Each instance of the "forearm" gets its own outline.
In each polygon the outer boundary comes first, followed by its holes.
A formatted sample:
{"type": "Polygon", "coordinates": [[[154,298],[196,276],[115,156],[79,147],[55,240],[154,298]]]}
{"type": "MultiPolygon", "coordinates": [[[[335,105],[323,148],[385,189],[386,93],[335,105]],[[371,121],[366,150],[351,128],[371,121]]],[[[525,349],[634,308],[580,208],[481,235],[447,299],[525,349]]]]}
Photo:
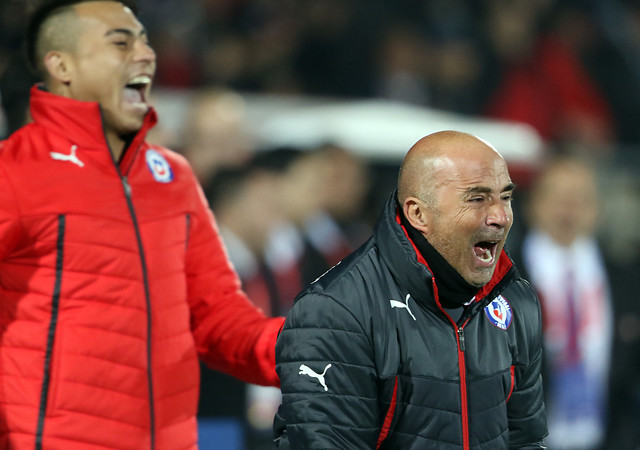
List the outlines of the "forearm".
{"type": "Polygon", "coordinates": [[[203,203],[201,211],[193,216],[189,245],[186,256],[187,292],[191,315],[191,326],[198,353],[205,363],[214,368],[247,382],[256,384],[278,386],[279,380],[275,372],[275,345],[278,332],[283,322],[283,318],[268,318],[249,300],[241,289],[240,280],[230,264],[212,215],[205,209],[203,203]]]}

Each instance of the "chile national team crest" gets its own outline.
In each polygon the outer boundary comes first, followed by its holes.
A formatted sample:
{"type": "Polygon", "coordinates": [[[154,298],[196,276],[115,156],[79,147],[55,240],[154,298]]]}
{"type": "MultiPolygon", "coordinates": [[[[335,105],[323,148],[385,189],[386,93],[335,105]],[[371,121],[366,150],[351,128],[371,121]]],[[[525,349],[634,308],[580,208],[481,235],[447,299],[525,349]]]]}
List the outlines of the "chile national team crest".
{"type": "Polygon", "coordinates": [[[173,173],[169,164],[165,158],[158,152],[152,149],[148,149],[146,153],[146,161],[149,169],[155,180],[162,183],[168,183],[173,181],[173,173]]]}
{"type": "Polygon", "coordinates": [[[486,316],[492,324],[501,329],[506,330],[509,326],[512,320],[512,311],[509,302],[503,297],[499,295],[484,308],[486,316]]]}

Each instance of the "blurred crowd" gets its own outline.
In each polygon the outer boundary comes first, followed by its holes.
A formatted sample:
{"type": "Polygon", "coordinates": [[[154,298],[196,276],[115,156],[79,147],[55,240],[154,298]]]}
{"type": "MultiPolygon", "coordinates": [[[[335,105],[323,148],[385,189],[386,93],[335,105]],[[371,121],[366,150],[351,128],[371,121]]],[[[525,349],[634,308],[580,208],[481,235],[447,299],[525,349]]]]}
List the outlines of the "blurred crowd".
{"type": "MultiPolygon", "coordinates": [[[[156,87],[194,89],[215,84],[244,92],[303,94],[356,98],[380,96],[462,113],[518,120],[532,124],[546,140],[562,144],[579,144],[594,152],[605,152],[616,144],[640,144],[640,129],[635,125],[640,114],[640,2],[633,0],[490,0],[478,1],[460,0],[404,1],[372,0],[138,0],[141,21],[148,27],[151,42],[159,56],[156,87]]],[[[1,0],[0,5],[0,72],[3,76],[3,101],[12,116],[14,99],[31,81],[15,55],[20,51],[27,1],[1,0]]]]}
{"type": "Polygon", "coordinates": [[[545,139],[568,144],[576,142],[596,152],[606,151],[613,143],[640,143],[640,131],[635,123],[640,116],[640,3],[632,1],[485,0],[480,2],[464,0],[401,1],[375,0],[196,0],[189,2],[174,0],[139,0],[143,22],[150,24],[151,41],[160,55],[157,83],[161,86],[187,88],[216,84],[243,91],[349,97],[384,97],[464,113],[524,121],[533,125],[545,139]]]}
{"type": "MultiPolygon", "coordinates": [[[[614,448],[639,448],[637,419],[640,415],[640,300],[636,285],[640,240],[637,229],[640,215],[640,0],[621,0],[138,0],[139,16],[159,57],[155,89],[183,90],[189,98],[183,127],[173,136],[160,126],[150,139],[179,151],[191,162],[211,204],[232,261],[251,299],[269,314],[285,314],[297,293],[366,239],[382,204],[374,194],[394,186],[397,166],[379,166],[331,142],[312,148],[257,148],[246,128],[246,105],[241,94],[307,95],[341,99],[384,98],[468,115],[518,121],[532,125],[544,140],[549,162],[535,167],[532,187],[525,183],[516,199],[517,222],[510,247],[540,292],[548,329],[556,334],[548,339],[549,365],[550,391],[567,390],[562,377],[570,368],[554,366],[556,357],[567,362],[565,345],[583,336],[582,350],[591,371],[581,371],[582,383],[575,396],[585,399],[585,392],[597,392],[582,409],[591,413],[571,433],[593,432],[592,443],[614,431],[626,446],[614,448]],[[544,285],[545,271],[532,263],[530,233],[542,239],[535,248],[555,274],[551,261],[572,261],[572,276],[586,276],[591,294],[575,293],[592,300],[583,319],[571,318],[560,300],[552,301],[565,287],[544,285]],[[546,173],[556,164],[575,175],[568,187],[546,173]],[[613,410],[620,412],[615,428],[603,417],[613,410]],[[557,333],[574,326],[582,333],[557,333]]],[[[28,90],[35,81],[21,54],[26,11],[23,0],[0,0],[0,139],[28,120],[28,90]]],[[[246,390],[237,382],[204,369],[201,414],[249,416],[255,449],[268,442],[273,409],[279,400],[272,391],[246,390]],[[207,409],[211,402],[222,406],[214,412],[207,409]]],[[[560,424],[573,420],[565,405],[555,406],[551,399],[550,408],[560,424]]],[[[553,441],[557,448],[596,448],[580,443],[553,441]]]]}

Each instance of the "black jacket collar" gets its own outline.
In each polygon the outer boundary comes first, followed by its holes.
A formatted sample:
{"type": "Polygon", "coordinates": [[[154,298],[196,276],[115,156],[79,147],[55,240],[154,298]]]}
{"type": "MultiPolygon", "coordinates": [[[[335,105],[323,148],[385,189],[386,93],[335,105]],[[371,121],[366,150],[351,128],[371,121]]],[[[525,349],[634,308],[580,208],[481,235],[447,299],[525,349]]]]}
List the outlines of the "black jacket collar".
{"type": "Polygon", "coordinates": [[[469,284],[445,259],[428,241],[422,234],[410,224],[401,211],[399,205],[397,205],[399,218],[402,225],[406,231],[408,237],[415,245],[417,249],[426,261],[432,273],[437,286],[441,305],[446,308],[453,308],[460,307],[471,300],[480,289],[469,284]]]}
{"type": "MultiPolygon", "coordinates": [[[[433,256],[427,251],[425,256],[409,236],[409,233],[402,224],[401,213],[398,209],[396,198],[397,194],[395,190],[390,196],[376,225],[374,235],[381,257],[399,284],[405,287],[413,299],[431,309],[441,310],[441,286],[446,290],[442,294],[447,295],[447,284],[454,282],[454,277],[443,283],[439,278],[436,284],[435,279],[440,276],[440,270],[431,268],[433,256]]],[[[483,300],[510,279],[517,274],[511,260],[503,249],[492,279],[486,285],[475,292],[477,303],[483,300]]],[[[470,300],[473,294],[464,301],[470,300]]]]}

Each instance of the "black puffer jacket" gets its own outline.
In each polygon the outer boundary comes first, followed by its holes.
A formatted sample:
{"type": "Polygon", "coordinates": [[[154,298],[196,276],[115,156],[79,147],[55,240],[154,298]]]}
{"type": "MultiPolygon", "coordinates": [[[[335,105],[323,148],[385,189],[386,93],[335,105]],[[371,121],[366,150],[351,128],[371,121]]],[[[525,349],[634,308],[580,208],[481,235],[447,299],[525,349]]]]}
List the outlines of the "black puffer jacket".
{"type": "Polygon", "coordinates": [[[276,349],[277,371],[281,381],[283,399],[274,424],[277,446],[282,449],[471,449],[544,448],[541,443],[547,433],[541,378],[541,320],[538,300],[529,284],[520,277],[506,254],[502,254],[492,280],[476,296],[456,325],[440,307],[437,289],[425,260],[417,253],[398,220],[394,196],[388,202],[372,238],[357,251],[318,280],[299,296],[279,337],[276,349]]]}

